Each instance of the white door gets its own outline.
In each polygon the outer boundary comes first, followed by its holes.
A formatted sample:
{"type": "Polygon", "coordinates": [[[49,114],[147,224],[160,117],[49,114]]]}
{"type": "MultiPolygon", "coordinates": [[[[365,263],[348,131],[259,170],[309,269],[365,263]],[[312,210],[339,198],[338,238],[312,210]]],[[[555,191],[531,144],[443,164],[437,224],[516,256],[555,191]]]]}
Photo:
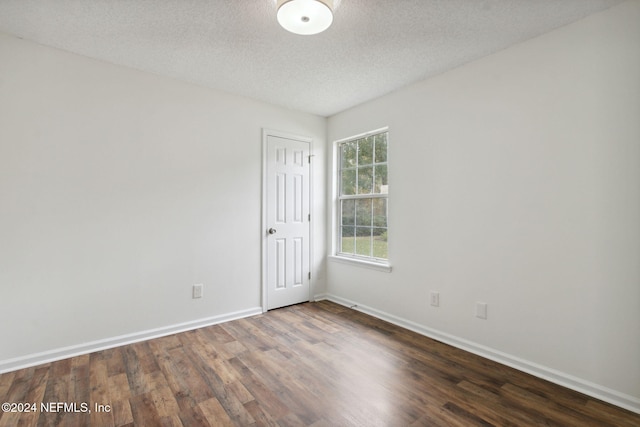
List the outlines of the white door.
{"type": "Polygon", "coordinates": [[[266,280],[266,305],[268,310],[310,300],[310,185],[309,142],[268,134],[266,134],[266,163],[265,168],[266,192],[264,208],[266,212],[264,236],[266,240],[265,268],[266,280]]]}

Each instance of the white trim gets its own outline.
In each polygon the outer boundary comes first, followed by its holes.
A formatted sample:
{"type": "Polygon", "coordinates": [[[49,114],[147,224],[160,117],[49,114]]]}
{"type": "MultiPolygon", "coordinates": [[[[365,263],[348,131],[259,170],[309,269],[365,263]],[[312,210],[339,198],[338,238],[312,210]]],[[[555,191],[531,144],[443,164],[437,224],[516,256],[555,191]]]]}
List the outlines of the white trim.
{"type": "MultiPolygon", "coordinates": [[[[309,143],[309,155],[313,157],[313,138],[267,128],[262,128],[262,193],[261,216],[261,288],[262,295],[261,300],[263,313],[268,311],[267,298],[267,265],[266,261],[267,251],[267,237],[266,230],[268,229],[266,208],[267,202],[267,138],[271,136],[309,143]]],[[[312,219],[309,225],[309,268],[311,271],[311,278],[309,281],[309,302],[311,299],[311,294],[313,287],[313,280],[315,276],[313,269],[313,253],[314,239],[313,226],[315,214],[312,212],[313,202],[313,162],[310,162],[309,169],[309,211],[312,219]]]]}
{"type": "Polygon", "coordinates": [[[334,141],[334,144],[338,145],[340,143],[352,140],[365,138],[369,136],[385,132],[388,132],[389,128],[390,127],[386,126],[375,130],[351,136],[334,141]]]}
{"type": "Polygon", "coordinates": [[[636,413],[640,414],[640,399],[635,397],[571,375],[491,348],[474,342],[439,331],[370,307],[330,294],[316,295],[316,301],[325,299],[356,310],[428,337],[502,364],[598,399],[612,404],[636,413]]]}
{"type": "Polygon", "coordinates": [[[314,202],[314,193],[313,188],[314,178],[314,161],[311,160],[315,157],[313,139],[309,137],[309,205],[309,213],[310,217],[309,226],[309,271],[312,275],[309,279],[309,301],[311,301],[312,295],[314,288],[315,273],[314,268],[314,227],[316,215],[313,211],[314,202]]]}
{"type": "Polygon", "coordinates": [[[362,267],[379,271],[390,273],[392,269],[391,265],[387,264],[379,263],[372,260],[368,260],[345,256],[337,255],[329,255],[328,258],[330,261],[355,266],[362,267]]]}
{"type": "Polygon", "coordinates": [[[174,334],[204,327],[261,314],[262,310],[259,306],[249,309],[182,323],[113,337],[46,351],[10,359],[0,360],[0,374],[43,364],[120,346],[139,342],[174,334]]]}
{"type": "Polygon", "coordinates": [[[330,222],[329,230],[329,237],[327,244],[329,253],[328,256],[333,256],[336,252],[337,247],[338,221],[338,188],[339,182],[337,178],[338,169],[338,152],[337,148],[340,142],[335,141],[331,147],[331,157],[330,162],[331,171],[328,177],[329,181],[328,192],[330,196],[329,205],[330,209],[331,209],[329,218],[330,222]]]}
{"type": "Polygon", "coordinates": [[[314,295],[313,302],[316,302],[324,300],[329,300],[329,298],[330,294],[324,293],[320,293],[322,294],[318,294],[314,295]]]}
{"type": "Polygon", "coordinates": [[[371,199],[379,198],[382,199],[388,199],[388,193],[374,193],[372,194],[366,194],[348,195],[338,196],[338,201],[345,200],[371,199]]]}

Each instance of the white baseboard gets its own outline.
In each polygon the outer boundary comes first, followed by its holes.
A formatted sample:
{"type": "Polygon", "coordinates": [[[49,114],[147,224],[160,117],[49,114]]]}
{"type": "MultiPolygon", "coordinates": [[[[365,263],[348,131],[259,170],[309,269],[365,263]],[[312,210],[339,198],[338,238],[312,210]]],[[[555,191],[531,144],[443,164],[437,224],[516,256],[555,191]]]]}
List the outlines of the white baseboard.
{"type": "Polygon", "coordinates": [[[318,294],[314,295],[313,300],[314,301],[330,300],[329,295],[330,297],[330,295],[326,293],[321,293],[323,294],[318,294]]]}
{"type": "Polygon", "coordinates": [[[390,314],[331,294],[320,294],[315,296],[316,302],[325,299],[356,310],[420,334],[439,341],[519,370],[598,399],[640,414],[640,399],[576,377],[520,358],[449,334],[432,329],[416,323],[390,314]]]}
{"type": "Polygon", "coordinates": [[[0,360],[0,374],[42,364],[116,347],[174,334],[242,318],[258,315],[263,313],[261,306],[249,309],[163,327],[109,338],[28,355],[6,360],[0,360]]]}

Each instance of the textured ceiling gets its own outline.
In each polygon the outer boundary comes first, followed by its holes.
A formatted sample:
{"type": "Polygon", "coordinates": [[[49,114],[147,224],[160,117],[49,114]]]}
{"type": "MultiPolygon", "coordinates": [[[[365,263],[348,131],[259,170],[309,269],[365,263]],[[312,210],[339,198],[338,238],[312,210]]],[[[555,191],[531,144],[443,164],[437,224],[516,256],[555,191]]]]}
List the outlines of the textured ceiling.
{"type": "Polygon", "coordinates": [[[276,20],[276,0],[0,0],[0,31],[75,53],[245,96],[294,109],[327,116],[562,26],[622,2],[622,0],[341,0],[335,12],[334,24],[324,33],[312,37],[291,34],[280,28],[276,20]]]}

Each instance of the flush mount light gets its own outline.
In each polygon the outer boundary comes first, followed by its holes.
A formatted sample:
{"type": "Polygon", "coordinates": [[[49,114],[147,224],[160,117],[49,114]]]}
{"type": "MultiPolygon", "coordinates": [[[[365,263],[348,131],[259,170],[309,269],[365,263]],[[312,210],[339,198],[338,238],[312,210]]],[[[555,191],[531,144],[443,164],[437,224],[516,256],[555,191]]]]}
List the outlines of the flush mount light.
{"type": "Polygon", "coordinates": [[[303,35],[310,35],[319,33],[325,30],[332,24],[333,18],[333,0],[278,0],[278,6],[277,19],[281,26],[292,33],[303,35]]]}

